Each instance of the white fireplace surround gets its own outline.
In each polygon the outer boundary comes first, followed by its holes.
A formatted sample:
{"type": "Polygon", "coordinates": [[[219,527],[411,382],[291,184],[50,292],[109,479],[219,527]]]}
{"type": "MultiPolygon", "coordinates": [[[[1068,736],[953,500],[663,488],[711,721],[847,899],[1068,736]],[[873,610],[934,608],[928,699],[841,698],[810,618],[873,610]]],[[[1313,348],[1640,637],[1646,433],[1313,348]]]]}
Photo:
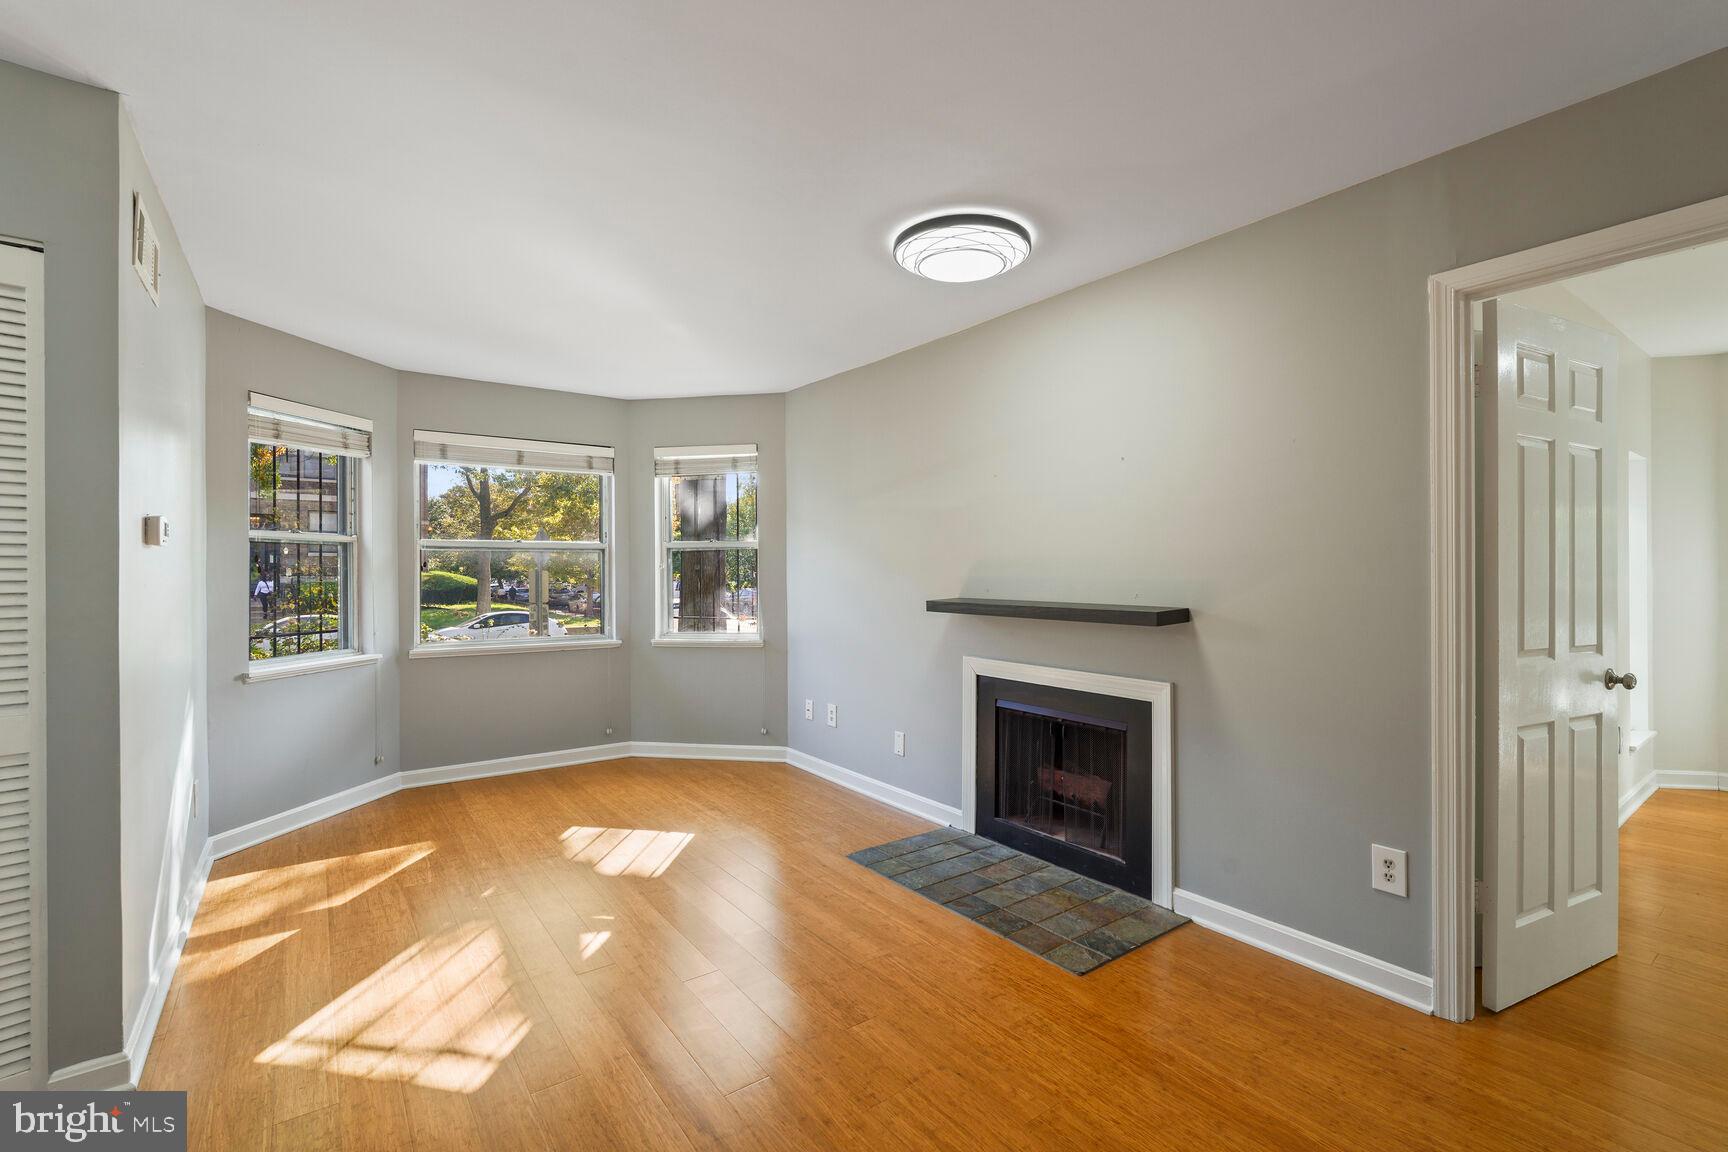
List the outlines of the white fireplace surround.
{"type": "Polygon", "coordinates": [[[962,827],[969,832],[976,832],[976,745],[977,679],[983,676],[1149,702],[1152,710],[1152,858],[1151,899],[1165,909],[1173,906],[1173,800],[1172,685],[1168,682],[1147,680],[967,656],[963,658],[960,749],[962,827]]]}

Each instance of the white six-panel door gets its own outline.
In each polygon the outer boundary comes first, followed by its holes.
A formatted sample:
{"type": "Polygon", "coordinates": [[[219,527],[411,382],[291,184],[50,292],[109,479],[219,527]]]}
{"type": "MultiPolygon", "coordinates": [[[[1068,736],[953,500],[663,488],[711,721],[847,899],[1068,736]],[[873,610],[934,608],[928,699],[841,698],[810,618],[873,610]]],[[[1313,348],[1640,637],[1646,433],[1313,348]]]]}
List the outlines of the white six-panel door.
{"type": "Polygon", "coordinates": [[[1497,676],[1484,677],[1485,847],[1483,1003],[1498,1011],[1613,955],[1617,950],[1618,905],[1617,800],[1618,695],[1605,684],[1617,633],[1616,396],[1618,347],[1613,336],[1556,318],[1492,300],[1484,308],[1484,350],[1496,392],[1488,397],[1484,505],[1495,512],[1484,541],[1487,578],[1482,607],[1488,657],[1497,661],[1497,676]]]}
{"type": "Polygon", "coordinates": [[[39,1087],[46,1082],[43,1018],[43,845],[42,812],[44,747],[41,468],[43,385],[43,260],[41,252],[0,242],[0,1090],[39,1087]]]}

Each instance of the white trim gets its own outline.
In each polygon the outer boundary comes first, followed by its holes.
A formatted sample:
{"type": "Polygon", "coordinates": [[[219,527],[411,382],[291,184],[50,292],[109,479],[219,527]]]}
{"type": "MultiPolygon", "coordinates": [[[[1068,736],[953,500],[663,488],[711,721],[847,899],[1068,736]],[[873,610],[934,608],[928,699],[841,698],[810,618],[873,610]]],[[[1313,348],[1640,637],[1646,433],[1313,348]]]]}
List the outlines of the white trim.
{"type": "Polygon", "coordinates": [[[1636,754],[1651,743],[1658,734],[1658,730],[1650,729],[1632,729],[1627,732],[1626,743],[1626,751],[1630,754],[1636,754]]]}
{"type": "Polygon", "coordinates": [[[81,1062],[52,1072],[46,1085],[49,1090],[86,1092],[103,1091],[131,1091],[136,1085],[127,1079],[130,1069],[130,1058],[126,1052],[121,1051],[81,1062]]]}
{"type": "Polygon", "coordinates": [[[258,661],[239,677],[241,681],[249,684],[345,668],[374,665],[382,658],[378,653],[350,652],[328,656],[320,654],[307,656],[281,657],[272,660],[258,661]]]}
{"type": "Polygon", "coordinates": [[[212,859],[218,859],[286,833],[390,794],[400,789],[398,775],[392,773],[274,815],[262,818],[237,828],[211,835],[208,851],[212,859]]]}
{"type": "Polygon", "coordinates": [[[270,413],[371,433],[375,427],[370,419],[337,412],[252,391],[249,395],[248,407],[261,409],[270,413]]]}
{"type": "Polygon", "coordinates": [[[710,744],[670,742],[633,741],[628,744],[630,756],[649,758],[675,759],[730,760],[754,762],[785,762],[790,750],[782,746],[710,744]]]}
{"type": "MultiPolygon", "coordinates": [[[[582,444],[416,429],[411,440],[416,443],[438,444],[450,447],[472,447],[524,452],[541,452],[550,451],[599,459],[615,459],[615,449],[609,446],[582,444]]],[[[417,455],[414,463],[445,464],[458,462],[440,459],[420,459],[417,455]]]]}
{"type": "Polygon", "coordinates": [[[1728,774],[1705,771],[1659,769],[1654,774],[1658,787],[1666,789],[1699,790],[1728,790],[1728,774]]]}
{"type": "Polygon", "coordinates": [[[205,846],[178,904],[175,916],[163,945],[153,963],[150,982],[125,1044],[129,1065],[129,1087],[137,1085],[140,1081],[172,981],[203,895],[214,858],[210,841],[206,840],[205,846]]]}
{"type": "Polygon", "coordinates": [[[656,637],[650,640],[651,647],[695,648],[759,648],[765,645],[760,633],[706,633],[702,634],[678,634],[656,637]]]}
{"type": "Polygon", "coordinates": [[[627,757],[633,754],[629,741],[580,748],[529,754],[404,771],[396,776],[398,788],[409,789],[446,783],[586,764],[627,757]]]}
{"type": "Polygon", "coordinates": [[[622,646],[622,641],[616,638],[602,636],[590,638],[528,638],[512,641],[453,641],[441,644],[425,644],[412,646],[406,654],[412,659],[559,650],[616,648],[622,646]]]}
{"type": "Polygon", "coordinates": [[[1171,907],[1174,863],[1172,692],[1171,683],[965,656],[962,662],[960,737],[961,820],[957,826],[971,832],[976,832],[976,739],[977,677],[985,676],[1149,702],[1152,707],[1152,844],[1151,901],[1166,908],[1171,907]]]}
{"type": "Polygon", "coordinates": [[[787,748],[784,762],[794,767],[869,798],[940,825],[963,827],[961,810],[843,767],[831,763],[799,750],[787,748]]]}
{"type": "Polygon", "coordinates": [[[1429,279],[1430,353],[1429,357],[1430,587],[1430,726],[1431,730],[1434,1012],[1448,1020],[1465,1021],[1474,1015],[1474,938],[1475,679],[1476,640],[1474,462],[1470,306],[1479,301],[1643,257],[1728,239],[1728,200],[1726,196],[1435,275],[1429,279]]]}
{"type": "Polygon", "coordinates": [[[1627,821],[1659,788],[1658,773],[1652,772],[1644,777],[1643,780],[1621,795],[1619,803],[1618,825],[1623,826],[1627,821]]]}
{"type": "Polygon", "coordinates": [[[1430,978],[1359,952],[1179,888],[1175,891],[1174,912],[1190,917],[1197,924],[1424,1013],[1432,1011],[1433,987],[1430,978]]]}

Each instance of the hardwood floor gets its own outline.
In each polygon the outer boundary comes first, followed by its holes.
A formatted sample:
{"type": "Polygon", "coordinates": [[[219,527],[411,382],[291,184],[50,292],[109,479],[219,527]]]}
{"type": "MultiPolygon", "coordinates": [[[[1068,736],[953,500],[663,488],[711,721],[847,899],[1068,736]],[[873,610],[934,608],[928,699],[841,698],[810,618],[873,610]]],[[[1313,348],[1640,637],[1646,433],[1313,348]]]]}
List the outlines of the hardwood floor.
{"type": "Polygon", "coordinates": [[[1509,1011],[1462,1027],[1437,1021],[1190,924],[1080,979],[845,859],[845,854],[928,826],[786,766],[637,759],[406,791],[218,861],[169,997],[141,1086],[189,1089],[192,1148],[261,1150],[608,1149],[1309,1149],[1723,1149],[1728,1124],[1728,794],[1660,792],[1624,829],[1622,955],[1509,1011]]]}

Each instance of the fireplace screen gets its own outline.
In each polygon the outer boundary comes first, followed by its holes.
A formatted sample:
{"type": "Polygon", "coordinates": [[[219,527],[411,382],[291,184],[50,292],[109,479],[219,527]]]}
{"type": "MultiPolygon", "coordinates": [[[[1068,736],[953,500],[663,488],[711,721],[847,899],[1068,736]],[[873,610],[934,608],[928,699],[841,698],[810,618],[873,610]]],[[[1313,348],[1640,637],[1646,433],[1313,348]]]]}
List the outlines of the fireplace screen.
{"type": "Polygon", "coordinates": [[[995,818],[1092,852],[1122,860],[1128,741],[1128,725],[998,699],[995,714],[996,781],[995,818]]]}

